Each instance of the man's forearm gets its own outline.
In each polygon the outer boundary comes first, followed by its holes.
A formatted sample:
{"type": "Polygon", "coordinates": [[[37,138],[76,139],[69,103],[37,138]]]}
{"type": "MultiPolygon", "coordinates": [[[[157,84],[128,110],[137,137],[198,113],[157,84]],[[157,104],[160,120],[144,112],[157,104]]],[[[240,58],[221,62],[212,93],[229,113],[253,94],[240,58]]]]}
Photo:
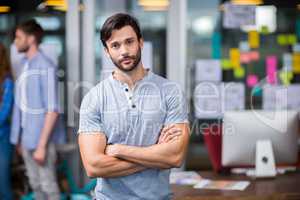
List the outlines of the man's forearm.
{"type": "Polygon", "coordinates": [[[50,137],[58,117],[58,113],[54,112],[48,112],[45,117],[44,124],[41,135],[38,145],[38,147],[46,147],[48,143],[48,141],[50,137]]]}
{"type": "Polygon", "coordinates": [[[173,144],[157,144],[147,147],[141,147],[122,145],[118,145],[118,151],[116,155],[115,156],[119,158],[137,163],[142,165],[146,167],[166,169],[169,168],[176,167],[180,166],[181,160],[181,156],[179,151],[177,149],[175,141],[173,144]]]}
{"type": "Polygon", "coordinates": [[[138,164],[122,160],[119,159],[114,157],[105,155],[102,155],[94,161],[89,170],[87,170],[88,176],[93,177],[111,178],[130,175],[143,170],[146,168],[138,164]]]}
{"type": "Polygon", "coordinates": [[[145,147],[130,146],[118,144],[109,146],[107,148],[106,153],[115,157],[133,162],[140,164],[146,167],[166,169],[167,168],[180,167],[182,163],[187,149],[190,131],[187,123],[183,123],[181,124],[176,124],[177,128],[181,130],[182,134],[178,135],[173,139],[168,142],[164,143],[155,144],[151,146],[145,147]]]}

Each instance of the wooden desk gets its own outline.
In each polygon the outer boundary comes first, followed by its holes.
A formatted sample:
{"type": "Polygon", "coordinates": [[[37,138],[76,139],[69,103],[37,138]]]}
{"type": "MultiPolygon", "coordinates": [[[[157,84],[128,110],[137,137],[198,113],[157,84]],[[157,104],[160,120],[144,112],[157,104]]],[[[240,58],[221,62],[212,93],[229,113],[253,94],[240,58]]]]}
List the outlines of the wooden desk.
{"type": "Polygon", "coordinates": [[[250,185],[243,191],[227,191],[217,190],[197,189],[193,189],[192,186],[186,186],[172,185],[172,189],[174,193],[174,200],[226,200],[253,200],[251,199],[260,200],[300,200],[300,171],[283,175],[279,175],[274,179],[259,179],[255,180],[250,178],[243,175],[224,175],[216,174],[213,172],[206,172],[200,172],[201,176],[208,179],[219,180],[250,180],[250,185]]]}

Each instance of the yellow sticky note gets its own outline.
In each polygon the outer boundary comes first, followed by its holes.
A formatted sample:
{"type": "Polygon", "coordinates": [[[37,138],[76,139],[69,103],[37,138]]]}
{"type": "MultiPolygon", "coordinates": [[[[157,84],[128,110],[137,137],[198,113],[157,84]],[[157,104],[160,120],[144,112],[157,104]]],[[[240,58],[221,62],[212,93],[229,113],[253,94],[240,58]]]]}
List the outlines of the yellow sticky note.
{"type": "Polygon", "coordinates": [[[286,35],[284,34],[279,34],[277,37],[277,43],[282,46],[284,46],[288,44],[288,39],[286,35]]]}
{"type": "Polygon", "coordinates": [[[259,37],[259,33],[256,31],[249,31],[248,34],[248,40],[250,48],[258,48],[259,46],[260,41],[259,37]]]}
{"type": "Polygon", "coordinates": [[[263,26],[260,27],[260,33],[264,35],[270,34],[269,33],[269,31],[268,26],[263,25],[263,26]]]}
{"type": "Polygon", "coordinates": [[[284,46],[288,44],[288,41],[286,35],[282,34],[279,34],[277,37],[277,43],[282,46],[284,46]]]}
{"type": "Polygon", "coordinates": [[[285,85],[289,85],[293,77],[293,73],[290,71],[281,71],[279,75],[280,79],[284,86],[285,85]]]}
{"type": "Polygon", "coordinates": [[[232,65],[233,68],[237,68],[240,67],[240,53],[238,48],[231,48],[230,51],[230,61],[232,65]]]}
{"type": "Polygon", "coordinates": [[[222,69],[227,70],[232,68],[232,67],[231,63],[229,59],[222,59],[221,61],[221,65],[222,69]]]}
{"type": "Polygon", "coordinates": [[[293,72],[299,74],[300,74],[300,53],[294,53],[292,57],[293,63],[293,72]]]}
{"type": "Polygon", "coordinates": [[[235,68],[234,71],[234,76],[239,79],[244,77],[245,75],[245,69],[242,67],[237,67],[239,68],[235,68]]]}
{"type": "Polygon", "coordinates": [[[297,43],[297,38],[295,34],[288,34],[287,37],[288,44],[293,45],[297,43]]]}

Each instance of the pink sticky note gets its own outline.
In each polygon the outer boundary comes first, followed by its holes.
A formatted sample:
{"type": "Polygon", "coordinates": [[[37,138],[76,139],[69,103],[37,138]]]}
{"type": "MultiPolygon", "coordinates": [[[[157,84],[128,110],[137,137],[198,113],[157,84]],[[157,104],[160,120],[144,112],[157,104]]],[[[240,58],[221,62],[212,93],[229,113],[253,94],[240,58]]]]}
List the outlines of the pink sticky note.
{"type": "Polygon", "coordinates": [[[267,82],[270,84],[276,84],[277,82],[277,57],[275,56],[267,56],[266,59],[266,68],[267,82]]]}
{"type": "Polygon", "coordinates": [[[252,74],[251,76],[251,74],[247,76],[247,86],[250,87],[254,87],[258,82],[258,77],[257,76],[252,74]]]}
{"type": "Polygon", "coordinates": [[[240,56],[240,62],[244,64],[247,64],[251,62],[251,55],[250,54],[246,52],[247,53],[241,53],[240,56]]]}
{"type": "Polygon", "coordinates": [[[252,61],[258,61],[260,57],[260,56],[258,51],[253,51],[249,52],[249,55],[252,61]]]}

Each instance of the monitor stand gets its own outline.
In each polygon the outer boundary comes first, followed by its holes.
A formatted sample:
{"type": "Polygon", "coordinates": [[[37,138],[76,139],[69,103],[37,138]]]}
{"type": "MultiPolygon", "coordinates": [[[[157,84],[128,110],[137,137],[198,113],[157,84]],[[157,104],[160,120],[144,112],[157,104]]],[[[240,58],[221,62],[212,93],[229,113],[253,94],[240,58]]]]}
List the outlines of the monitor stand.
{"type": "Polygon", "coordinates": [[[256,160],[254,173],[249,171],[249,172],[245,173],[249,176],[251,176],[257,178],[268,178],[275,177],[277,173],[276,172],[276,168],[275,164],[274,155],[272,147],[272,144],[270,140],[260,140],[256,142],[256,160]]]}

